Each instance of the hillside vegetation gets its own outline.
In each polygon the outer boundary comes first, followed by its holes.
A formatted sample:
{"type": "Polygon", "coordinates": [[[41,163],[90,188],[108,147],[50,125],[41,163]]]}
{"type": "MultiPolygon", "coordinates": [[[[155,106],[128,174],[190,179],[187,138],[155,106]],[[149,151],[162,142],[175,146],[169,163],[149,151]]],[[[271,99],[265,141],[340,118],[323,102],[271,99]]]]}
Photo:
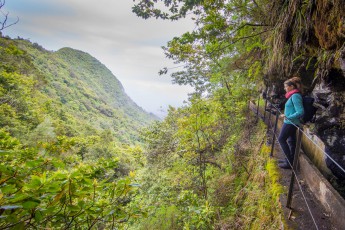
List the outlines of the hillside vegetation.
{"type": "Polygon", "coordinates": [[[58,136],[62,135],[70,137],[81,135],[92,136],[107,131],[111,137],[122,143],[133,143],[138,140],[138,130],[152,121],[156,118],[147,113],[133,102],[125,93],[121,84],[107,68],[96,59],[86,53],[68,48],[61,49],[56,52],[47,51],[40,46],[21,39],[12,40],[1,38],[1,50],[2,68],[7,77],[3,79],[3,86],[4,96],[17,104],[9,104],[14,116],[6,117],[2,121],[8,120],[9,123],[3,123],[1,127],[7,127],[10,132],[20,139],[26,139],[25,135],[32,136],[32,130],[40,124],[52,123],[54,127],[54,133],[58,136]],[[25,112],[30,113],[30,120],[26,123],[21,119],[25,112]],[[21,122],[23,126],[19,129],[12,124],[16,121],[21,122]],[[12,84],[12,88],[6,88],[7,84],[12,84]],[[19,108],[19,104],[23,104],[24,108],[19,108]],[[18,99],[16,94],[23,94],[18,99]],[[25,85],[21,85],[21,81],[25,82],[25,85]]]}
{"type": "Polygon", "coordinates": [[[198,93],[191,95],[189,104],[179,109],[171,108],[165,120],[152,122],[154,117],[145,113],[126,96],[120,83],[101,63],[86,53],[67,48],[54,52],[47,51],[39,45],[20,39],[1,38],[1,100],[0,111],[1,121],[0,140],[1,168],[0,227],[5,228],[29,229],[34,228],[70,229],[79,228],[182,229],[239,228],[259,225],[274,229],[282,223],[276,197],[283,191],[277,183],[274,162],[268,159],[267,149],[262,145],[265,137],[265,129],[263,125],[256,126],[255,120],[249,114],[247,101],[253,89],[252,79],[234,78],[230,86],[235,90],[219,87],[216,81],[209,83],[214,93],[205,97],[198,93]],[[249,217],[245,221],[243,215],[249,217]],[[150,126],[143,127],[151,122],[150,126]]]}
{"type": "MultiPolygon", "coordinates": [[[[250,1],[184,0],[164,1],[156,8],[157,1],[135,0],[133,11],[144,19],[151,17],[174,20],[193,14],[195,29],[171,40],[163,49],[167,57],[184,66],[181,71],[171,73],[174,84],[189,84],[196,89],[183,108],[169,108],[167,117],[162,121],[155,121],[141,131],[139,140],[134,131],[147,120],[144,113],[137,119],[132,119],[133,114],[139,112],[132,107],[124,107],[127,96],[118,94],[123,88],[117,83],[111,87],[103,82],[116,82],[107,70],[97,61],[85,53],[66,48],[53,53],[45,50],[37,44],[31,44],[26,41],[1,38],[1,92],[0,103],[1,128],[0,222],[0,228],[35,229],[39,228],[62,229],[277,229],[286,227],[282,221],[278,198],[284,191],[278,183],[276,164],[269,156],[265,143],[266,127],[251,115],[247,102],[253,98],[257,99],[261,91],[269,87],[279,93],[283,81],[292,74],[299,72],[309,92],[315,92],[315,84],[329,87],[321,100],[325,109],[315,127],[322,127],[322,118],[333,116],[341,122],[334,126],[341,133],[344,127],[342,122],[344,103],[337,110],[332,103],[343,95],[344,89],[336,84],[343,81],[344,71],[344,6],[341,1],[250,1]],[[95,66],[102,68],[95,73],[95,66]]],[[[171,69],[163,68],[161,74],[170,73],[171,69]]],[[[318,133],[332,128],[329,124],[325,129],[319,128],[318,133]]]]}
{"type": "Polygon", "coordinates": [[[96,226],[107,226],[106,222],[100,225],[99,220],[113,222],[110,226],[117,226],[113,219],[124,221],[132,213],[141,214],[140,210],[134,206],[127,211],[126,207],[129,199],[137,187],[128,176],[134,163],[129,164],[137,153],[141,151],[140,147],[135,145],[140,143],[140,129],[152,123],[156,118],[142,110],[126,95],[120,83],[110,71],[97,60],[86,53],[68,48],[64,48],[56,52],[50,52],[38,45],[21,39],[0,38],[0,153],[1,157],[0,172],[0,228],[11,228],[22,229],[46,227],[55,229],[68,228],[80,228],[96,226]]]}
{"type": "Polygon", "coordinates": [[[226,88],[219,88],[217,82],[211,83],[214,93],[205,98],[199,93],[192,95],[189,104],[179,109],[171,108],[165,120],[152,122],[154,117],[145,113],[126,96],[120,83],[101,63],[86,53],[67,48],[54,52],[47,51],[39,45],[20,39],[1,38],[1,67],[0,144],[1,164],[0,228],[32,229],[36,228],[69,229],[79,228],[184,229],[232,228],[261,225],[273,229],[279,225],[281,217],[276,198],[282,191],[277,182],[274,163],[268,159],[267,149],[262,145],[265,137],[265,130],[262,124],[256,127],[255,121],[249,114],[247,101],[253,87],[251,79],[235,78],[231,84],[234,90],[230,91],[226,88]],[[242,215],[249,216],[245,221],[242,215]]]}
{"type": "MultiPolygon", "coordinates": [[[[195,22],[195,28],[178,37],[174,37],[163,49],[167,57],[184,68],[177,72],[165,67],[159,73],[164,74],[169,73],[175,84],[194,86],[196,92],[190,99],[188,108],[174,112],[178,118],[178,122],[164,121],[161,128],[152,133],[166,136],[169,142],[157,142],[157,136],[151,135],[148,157],[157,163],[157,158],[164,160],[169,168],[180,168],[180,170],[171,170],[166,178],[174,177],[176,180],[166,183],[173,186],[178,195],[184,189],[192,190],[199,201],[207,201],[202,210],[190,207],[182,211],[179,206],[169,200],[174,206],[156,211],[158,218],[149,223],[156,227],[161,223],[183,223],[179,226],[171,225],[164,229],[206,229],[210,228],[223,229],[274,229],[283,228],[276,225],[268,208],[263,210],[272,225],[257,224],[265,218],[244,212],[248,206],[257,210],[255,196],[247,204],[242,193],[248,194],[251,189],[245,186],[238,190],[236,182],[246,180],[251,184],[251,180],[233,172],[241,169],[250,174],[261,175],[256,170],[252,170],[250,160],[242,158],[243,139],[250,139],[250,133],[244,132],[246,124],[252,124],[246,115],[250,112],[244,108],[250,98],[257,100],[263,91],[272,96],[284,98],[283,82],[294,75],[299,75],[303,82],[305,94],[311,94],[315,99],[318,109],[316,122],[310,127],[324,141],[327,151],[341,166],[345,166],[344,154],[345,74],[345,3],[340,0],[301,1],[231,0],[227,1],[205,0],[186,1],[182,0],[167,1],[135,0],[132,10],[139,17],[144,19],[153,18],[172,21],[187,17],[195,22]],[[218,168],[223,169],[224,162],[235,171],[227,170],[222,174],[230,183],[229,187],[236,191],[234,200],[230,192],[218,193],[217,189],[222,190],[224,183],[214,172],[218,168]],[[219,194],[229,195],[229,199],[222,205],[214,200],[219,194]],[[183,221],[175,216],[188,210],[183,221]],[[193,212],[202,214],[197,222],[193,218],[193,212]],[[227,158],[234,161],[227,161],[221,157],[225,150],[227,158]],[[171,222],[163,221],[164,217],[170,217],[171,222]],[[170,162],[167,156],[174,156],[170,162]],[[234,173],[233,180],[230,173],[234,173]],[[233,212],[228,212],[233,207],[233,212]]],[[[336,177],[337,182],[344,184],[345,175],[333,165],[328,165],[336,177]]],[[[257,186],[256,190],[264,198],[264,187],[257,186]]],[[[252,149],[252,158],[259,158],[258,152],[252,149]]],[[[266,168],[271,168],[268,160],[266,168]]],[[[159,192],[166,194],[166,189],[159,192]]]]}

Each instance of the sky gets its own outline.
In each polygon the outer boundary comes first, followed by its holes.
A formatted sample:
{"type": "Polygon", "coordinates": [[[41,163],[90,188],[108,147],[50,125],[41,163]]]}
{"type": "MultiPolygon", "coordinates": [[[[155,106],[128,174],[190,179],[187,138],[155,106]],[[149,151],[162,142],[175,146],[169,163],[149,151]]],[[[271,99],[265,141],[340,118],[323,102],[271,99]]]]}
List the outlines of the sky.
{"type": "Polygon", "coordinates": [[[172,85],[169,75],[158,76],[158,71],[164,67],[174,68],[178,65],[166,58],[161,47],[166,45],[174,36],[178,36],[194,28],[192,21],[187,19],[174,22],[152,19],[145,20],[137,17],[132,11],[133,0],[99,0],[95,1],[89,0],[7,0],[2,12],[9,13],[9,24],[18,17],[20,22],[2,31],[3,35],[7,35],[13,38],[20,37],[39,44],[48,50],[55,51],[64,47],[69,47],[86,52],[100,61],[120,80],[126,92],[140,107],[161,117],[165,115],[169,105],[176,107],[183,105],[183,101],[187,100],[188,95],[193,90],[187,86],[172,85]]]}

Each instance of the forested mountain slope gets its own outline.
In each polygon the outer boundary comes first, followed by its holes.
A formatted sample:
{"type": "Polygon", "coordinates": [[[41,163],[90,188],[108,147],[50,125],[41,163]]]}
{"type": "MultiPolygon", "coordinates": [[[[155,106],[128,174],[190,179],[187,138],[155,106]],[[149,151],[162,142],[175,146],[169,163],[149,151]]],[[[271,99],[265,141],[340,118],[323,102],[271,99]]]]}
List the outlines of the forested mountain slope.
{"type": "Polygon", "coordinates": [[[107,68],[89,54],[68,48],[64,48],[56,52],[50,52],[38,45],[25,40],[0,37],[0,217],[0,229],[33,229],[40,228],[61,229],[100,228],[104,229],[122,226],[126,219],[134,215],[141,216],[144,212],[134,203],[129,205],[132,196],[137,195],[138,185],[134,183],[133,173],[136,163],[136,156],[141,153],[139,130],[153,122],[155,117],[145,112],[126,95],[120,83],[107,68]]]}
{"type": "MultiPolygon", "coordinates": [[[[38,103],[40,107],[45,108],[45,111],[41,111],[37,114],[35,124],[28,122],[26,132],[30,132],[32,128],[42,122],[49,117],[52,123],[61,125],[60,128],[55,125],[55,132],[59,134],[70,136],[76,136],[80,134],[89,135],[108,130],[114,138],[120,141],[129,143],[138,140],[137,131],[142,127],[149,124],[155,117],[147,113],[133,102],[126,94],[121,84],[111,72],[101,63],[87,53],[69,48],[65,48],[61,49],[56,52],[50,52],[38,45],[22,39],[13,40],[1,38],[1,47],[3,68],[15,68],[14,71],[23,73],[19,76],[25,79],[31,78],[34,85],[31,89],[32,95],[26,95],[36,100],[33,104],[38,103]],[[22,65],[23,61],[26,65],[22,65]]],[[[4,89],[8,95],[14,92],[5,87],[4,89]]],[[[19,114],[23,111],[17,110],[19,114]]],[[[21,98],[24,101],[28,98],[21,98]]],[[[18,83],[18,87],[23,87],[18,83]]],[[[30,112],[35,112],[35,108],[30,112]]]]}

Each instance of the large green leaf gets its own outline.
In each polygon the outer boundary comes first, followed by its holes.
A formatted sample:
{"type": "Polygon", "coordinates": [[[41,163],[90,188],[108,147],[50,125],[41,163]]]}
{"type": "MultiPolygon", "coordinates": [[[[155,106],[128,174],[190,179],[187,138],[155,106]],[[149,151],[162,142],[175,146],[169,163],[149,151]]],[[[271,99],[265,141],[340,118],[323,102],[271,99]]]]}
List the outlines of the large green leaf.
{"type": "Polygon", "coordinates": [[[23,203],[23,208],[26,209],[32,209],[37,207],[40,203],[41,202],[33,201],[27,201],[23,203]]]}

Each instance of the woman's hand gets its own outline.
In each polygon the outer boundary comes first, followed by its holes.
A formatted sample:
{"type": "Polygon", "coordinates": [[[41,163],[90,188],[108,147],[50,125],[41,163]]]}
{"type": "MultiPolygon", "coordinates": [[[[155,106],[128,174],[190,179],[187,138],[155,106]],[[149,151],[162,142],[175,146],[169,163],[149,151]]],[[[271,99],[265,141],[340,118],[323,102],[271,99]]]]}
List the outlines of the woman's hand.
{"type": "Polygon", "coordinates": [[[282,114],[278,117],[282,118],[285,118],[285,114],[282,114]]]}

